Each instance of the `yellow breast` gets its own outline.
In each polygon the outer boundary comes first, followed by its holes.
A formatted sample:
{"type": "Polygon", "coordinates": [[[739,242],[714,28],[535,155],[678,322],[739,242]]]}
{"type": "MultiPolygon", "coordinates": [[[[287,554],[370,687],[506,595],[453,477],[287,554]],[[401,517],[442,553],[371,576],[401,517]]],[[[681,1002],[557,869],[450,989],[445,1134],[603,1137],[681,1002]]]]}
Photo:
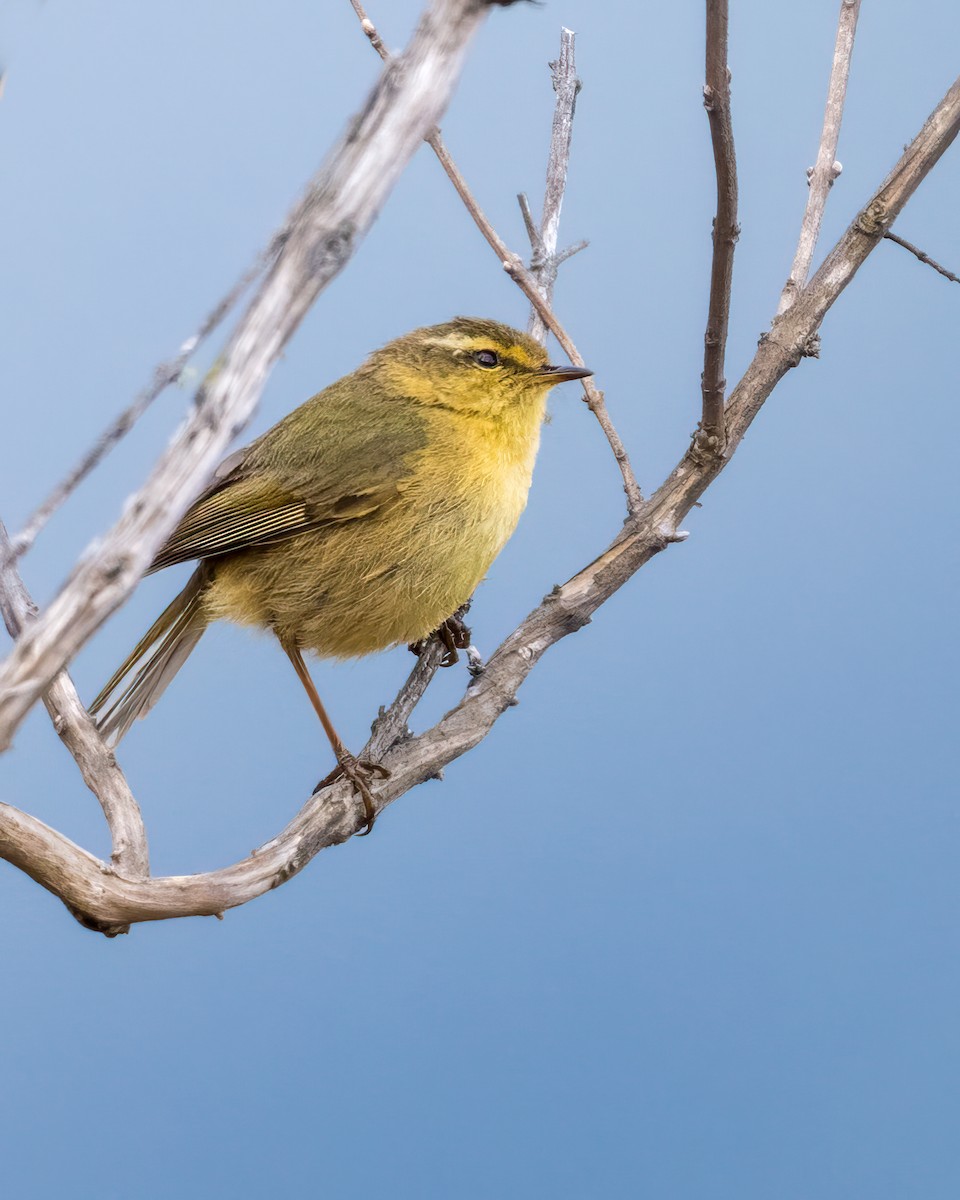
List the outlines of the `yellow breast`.
{"type": "Polygon", "coordinates": [[[257,571],[244,570],[246,553],[231,556],[218,565],[209,600],[212,615],[295,633],[301,647],[327,657],[354,657],[425,637],[469,599],[517,524],[527,500],[545,405],[543,397],[496,417],[451,412],[439,405],[424,410],[427,431],[426,446],[411,457],[409,471],[399,483],[397,500],[371,516],[324,528],[247,552],[257,556],[257,571]]]}

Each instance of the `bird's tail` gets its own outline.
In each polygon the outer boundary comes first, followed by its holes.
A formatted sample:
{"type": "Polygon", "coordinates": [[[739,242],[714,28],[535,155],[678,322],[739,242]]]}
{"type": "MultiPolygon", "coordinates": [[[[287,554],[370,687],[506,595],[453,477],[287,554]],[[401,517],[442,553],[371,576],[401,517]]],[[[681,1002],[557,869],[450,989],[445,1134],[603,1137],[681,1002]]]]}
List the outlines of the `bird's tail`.
{"type": "Polygon", "coordinates": [[[89,709],[91,715],[97,716],[97,726],[109,746],[116,746],[135,720],[146,715],[194,648],[206,627],[207,621],[202,609],[203,594],[209,582],[209,571],[201,564],[180,593],[155,622],[96,697],[89,709]],[[136,667],[135,673],[120,693],[110,701],[114,693],[136,667]]]}

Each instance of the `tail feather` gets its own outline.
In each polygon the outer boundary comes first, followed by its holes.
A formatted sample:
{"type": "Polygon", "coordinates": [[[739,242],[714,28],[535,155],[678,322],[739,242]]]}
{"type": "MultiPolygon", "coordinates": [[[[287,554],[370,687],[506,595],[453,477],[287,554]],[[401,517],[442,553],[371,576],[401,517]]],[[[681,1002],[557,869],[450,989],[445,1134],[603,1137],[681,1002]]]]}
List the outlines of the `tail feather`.
{"type": "Polygon", "coordinates": [[[193,574],[185,587],[155,622],[97,696],[89,708],[91,715],[97,716],[97,726],[109,746],[116,746],[136,719],[148,713],[202,636],[207,622],[202,610],[202,596],[209,580],[206,568],[202,564],[193,574]],[[112,699],[116,690],[134,672],[119,695],[112,699]]]}

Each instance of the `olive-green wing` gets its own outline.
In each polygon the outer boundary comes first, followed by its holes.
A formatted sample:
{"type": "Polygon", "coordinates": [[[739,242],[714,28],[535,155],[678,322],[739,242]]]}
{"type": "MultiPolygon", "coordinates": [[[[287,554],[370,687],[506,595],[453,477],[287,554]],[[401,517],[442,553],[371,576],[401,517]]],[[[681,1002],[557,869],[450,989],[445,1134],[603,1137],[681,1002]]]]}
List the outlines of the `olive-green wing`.
{"type": "Polygon", "coordinates": [[[329,505],[315,505],[284,492],[270,481],[253,478],[228,485],[191,508],[152,563],[151,572],[179,562],[216,556],[278,540],[332,523],[355,519],[375,513],[398,497],[397,486],[383,486],[347,496],[338,496],[329,505]]]}
{"type": "Polygon", "coordinates": [[[327,525],[369,517],[395,502],[410,471],[410,455],[425,444],[424,425],[403,404],[390,403],[389,421],[385,423],[384,402],[375,395],[344,397],[338,394],[345,380],[301,406],[256,442],[226,459],[209,486],[193,504],[151,564],[151,572],[179,562],[220,555],[283,539],[327,525]]]}

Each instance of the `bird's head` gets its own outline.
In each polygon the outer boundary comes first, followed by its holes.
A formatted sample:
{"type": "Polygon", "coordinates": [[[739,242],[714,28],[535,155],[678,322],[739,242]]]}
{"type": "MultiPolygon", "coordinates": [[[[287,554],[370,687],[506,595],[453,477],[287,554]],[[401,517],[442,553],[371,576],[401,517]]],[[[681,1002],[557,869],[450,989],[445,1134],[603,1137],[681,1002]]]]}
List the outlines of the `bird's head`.
{"type": "Polygon", "coordinates": [[[545,350],[528,335],[503,324],[483,318],[458,317],[443,324],[417,329],[386,345],[371,357],[369,366],[389,377],[392,390],[425,404],[438,405],[468,414],[491,417],[518,406],[542,408],[548,391],[558,383],[590,376],[593,372],[584,367],[550,365],[545,350]]]}

